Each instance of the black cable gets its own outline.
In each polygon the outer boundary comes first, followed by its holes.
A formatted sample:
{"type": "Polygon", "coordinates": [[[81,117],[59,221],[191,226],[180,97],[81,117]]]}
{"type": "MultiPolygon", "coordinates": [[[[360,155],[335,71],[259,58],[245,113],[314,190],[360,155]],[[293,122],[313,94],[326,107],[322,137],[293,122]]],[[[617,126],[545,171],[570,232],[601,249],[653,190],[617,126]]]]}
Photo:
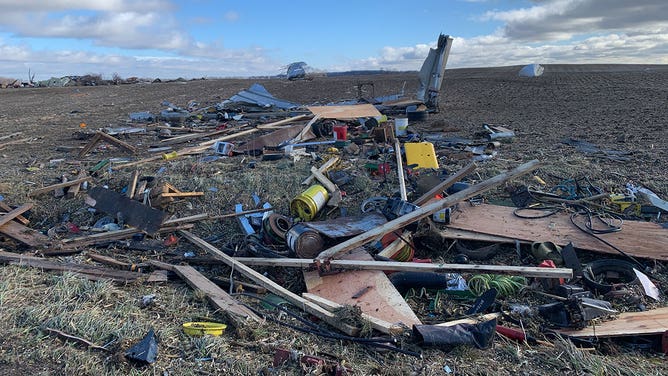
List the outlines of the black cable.
{"type": "Polygon", "coordinates": [[[536,219],[545,218],[553,215],[557,213],[563,209],[561,207],[551,206],[539,206],[537,207],[531,207],[515,208],[513,212],[516,217],[524,219],[536,219]],[[533,216],[529,215],[519,214],[523,211],[542,211],[543,214],[533,216]]]}
{"type": "Polygon", "coordinates": [[[233,294],[251,297],[280,310],[308,326],[308,328],[306,328],[291,324],[269,316],[246,304],[242,304],[257,314],[272,322],[282,325],[301,332],[312,334],[328,339],[339,340],[345,340],[384,349],[390,350],[415,357],[422,358],[422,355],[418,353],[385,344],[390,341],[382,339],[360,338],[343,335],[329,331],[315,324],[308,321],[285,308],[271,302],[264,298],[254,294],[244,293],[233,294]]]}
{"type": "MultiPolygon", "coordinates": [[[[632,256],[605,240],[596,235],[598,234],[609,233],[621,231],[621,226],[616,226],[616,230],[607,231],[603,230],[598,230],[601,232],[593,232],[590,227],[591,227],[591,217],[588,218],[589,225],[586,227],[582,227],[575,222],[578,212],[576,211],[569,217],[573,225],[580,230],[586,233],[617,251],[624,256],[631,260],[635,263],[640,266],[643,271],[647,272],[647,267],[632,256]]],[[[582,208],[586,211],[591,212],[589,209],[584,206],[580,205],[575,205],[582,208]]],[[[600,220],[605,223],[607,222],[600,220]]]]}

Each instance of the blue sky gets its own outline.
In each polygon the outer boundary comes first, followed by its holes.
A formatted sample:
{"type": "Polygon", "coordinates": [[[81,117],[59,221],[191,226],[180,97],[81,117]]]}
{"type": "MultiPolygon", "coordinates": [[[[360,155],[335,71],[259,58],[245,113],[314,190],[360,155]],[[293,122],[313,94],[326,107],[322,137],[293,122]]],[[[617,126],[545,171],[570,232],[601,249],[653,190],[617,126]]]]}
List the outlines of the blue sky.
{"type": "Polygon", "coordinates": [[[279,74],[292,61],[306,61],[314,70],[337,71],[362,69],[417,70],[441,32],[454,37],[448,68],[512,65],[534,63],[643,63],[668,64],[668,0],[508,0],[336,1],[298,0],[286,1],[142,0],[0,0],[0,77],[27,77],[28,67],[38,79],[71,74],[100,73],[107,77],[117,73],[124,77],[223,77],[279,74]]]}

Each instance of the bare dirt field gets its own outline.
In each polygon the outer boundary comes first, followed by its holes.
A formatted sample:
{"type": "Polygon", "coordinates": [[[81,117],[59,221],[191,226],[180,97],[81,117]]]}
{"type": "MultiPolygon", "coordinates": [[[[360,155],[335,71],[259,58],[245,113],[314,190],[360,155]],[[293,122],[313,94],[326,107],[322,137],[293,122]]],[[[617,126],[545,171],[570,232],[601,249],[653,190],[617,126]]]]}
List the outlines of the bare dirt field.
{"type": "MultiPolygon", "coordinates": [[[[422,358],[373,350],[343,340],[327,341],[271,323],[228,331],[223,337],[190,338],[181,332],[180,324],[200,318],[226,319],[178,279],[164,284],[118,284],[86,281],[74,276],[0,265],[0,375],[129,374],[234,374],[239,375],[320,374],[296,364],[276,368],[271,366],[276,347],[289,348],[341,362],[354,374],[409,375],[465,374],[577,375],[594,374],[668,374],[663,354],[609,342],[583,352],[564,340],[552,340],[553,347],[529,346],[498,338],[490,349],[480,350],[463,347],[448,349],[421,348],[407,343],[406,348],[422,353],[422,358]],[[161,345],[157,363],[147,367],[136,367],[123,360],[123,351],[142,337],[150,326],[156,329],[161,345]],[[43,328],[54,327],[101,345],[110,342],[109,352],[98,351],[49,335],[43,328]],[[142,295],[157,294],[156,304],[146,308],[139,307],[142,295]]],[[[518,67],[446,70],[438,113],[430,113],[426,121],[410,124],[408,129],[422,136],[476,138],[486,124],[504,125],[517,134],[511,143],[502,143],[494,159],[480,163],[473,181],[481,181],[535,158],[545,163],[536,174],[552,185],[569,178],[585,179],[609,193],[622,193],[628,181],[643,185],[664,199],[668,197],[668,65],[546,65],[544,75],[534,78],[517,77],[518,67]],[[590,142],[603,151],[587,155],[562,141],[569,138],[590,142]]],[[[79,159],[77,148],[87,144],[80,134],[101,128],[128,126],[128,113],[144,111],[160,112],[162,100],[184,107],[192,99],[204,106],[213,105],[258,82],[276,97],[302,104],[324,104],[358,97],[357,83],[373,81],[373,96],[397,94],[405,82],[405,93],[414,93],[418,84],[416,73],[318,78],[304,81],[233,79],[90,87],[0,89],[0,138],[0,182],[0,194],[9,206],[33,203],[29,227],[44,233],[66,222],[91,227],[101,216],[90,212],[81,195],[74,198],[56,198],[51,194],[29,197],[32,190],[59,182],[62,175],[74,178],[106,158],[130,157],[124,150],[104,146],[79,159]]],[[[304,188],[300,184],[315,161],[262,161],[260,157],[242,155],[205,163],[196,155],[138,165],[139,174],[165,180],[185,191],[204,191],[204,198],[178,201],[165,210],[179,218],[202,213],[217,215],[233,212],[235,203],[251,206],[253,192],[287,215],[290,200],[304,188]]],[[[398,185],[368,174],[363,157],[347,157],[347,169],[355,180],[344,201],[351,214],[359,213],[359,203],[368,197],[393,194],[398,185]]],[[[135,264],[154,259],[172,262],[183,261],[183,252],[198,251],[183,238],[178,245],[142,253],[109,247],[97,251],[135,264]]],[[[198,222],[192,231],[221,245],[239,240],[239,225],[234,219],[198,222]]],[[[129,182],[134,168],[99,173],[92,183],[120,191],[129,182]]],[[[303,291],[300,273],[265,268],[266,274],[297,293],[303,291]]],[[[152,157],[145,149],[160,141],[156,132],[122,138],[140,149],[136,158],[152,157]]],[[[452,173],[468,162],[444,150],[439,153],[440,168],[452,173]]],[[[197,266],[209,277],[228,278],[230,270],[217,264],[197,266]]],[[[5,238],[0,248],[13,252],[36,252],[5,238]]],[[[668,274],[663,264],[657,261],[662,293],[668,291],[668,274]]],[[[52,259],[92,263],[85,252],[52,259]]],[[[451,262],[451,255],[424,251],[420,256],[451,262]]],[[[495,201],[507,198],[502,188],[488,193],[495,201]]],[[[499,258],[490,262],[501,264],[509,259],[499,258]]]]}

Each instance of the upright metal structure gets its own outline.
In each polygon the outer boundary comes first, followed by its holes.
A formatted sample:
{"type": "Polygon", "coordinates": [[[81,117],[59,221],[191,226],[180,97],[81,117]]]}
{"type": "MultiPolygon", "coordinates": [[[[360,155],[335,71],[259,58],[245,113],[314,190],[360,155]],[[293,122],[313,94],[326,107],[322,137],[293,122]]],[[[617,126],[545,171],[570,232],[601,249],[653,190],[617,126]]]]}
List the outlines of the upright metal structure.
{"type": "Polygon", "coordinates": [[[448,35],[440,34],[436,48],[430,49],[429,53],[423,64],[419,73],[420,83],[417,93],[417,99],[422,101],[430,108],[438,109],[438,98],[444,74],[445,69],[453,38],[448,35]]]}

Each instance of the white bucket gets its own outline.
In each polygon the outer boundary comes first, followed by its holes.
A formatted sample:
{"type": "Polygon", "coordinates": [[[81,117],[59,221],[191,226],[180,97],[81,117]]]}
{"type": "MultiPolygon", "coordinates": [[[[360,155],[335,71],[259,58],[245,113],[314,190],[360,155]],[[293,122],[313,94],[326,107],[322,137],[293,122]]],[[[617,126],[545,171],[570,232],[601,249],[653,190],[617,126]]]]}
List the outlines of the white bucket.
{"type": "Polygon", "coordinates": [[[398,136],[403,136],[407,134],[408,120],[408,118],[395,118],[395,135],[398,136]]]}

